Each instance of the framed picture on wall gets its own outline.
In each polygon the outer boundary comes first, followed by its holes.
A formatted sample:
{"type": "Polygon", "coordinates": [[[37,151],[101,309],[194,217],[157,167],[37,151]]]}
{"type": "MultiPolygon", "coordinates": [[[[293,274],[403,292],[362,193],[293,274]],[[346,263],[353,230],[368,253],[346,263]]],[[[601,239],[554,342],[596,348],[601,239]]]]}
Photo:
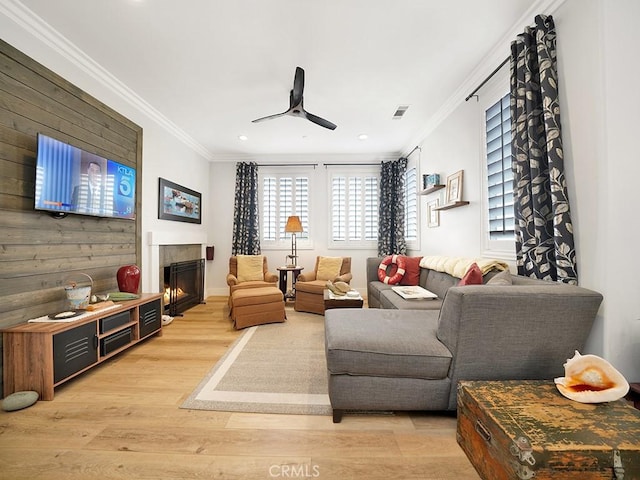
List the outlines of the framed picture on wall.
{"type": "Polygon", "coordinates": [[[463,183],[463,170],[461,170],[448,176],[447,177],[445,200],[446,204],[458,202],[462,201],[463,183]]]}
{"type": "Polygon", "coordinates": [[[439,205],[439,199],[434,200],[427,203],[427,215],[428,227],[430,228],[439,227],[440,213],[437,209],[439,205]]]}
{"type": "Polygon", "coordinates": [[[158,218],[161,219],[201,224],[201,195],[200,193],[159,177],[159,205],[158,218]]]}

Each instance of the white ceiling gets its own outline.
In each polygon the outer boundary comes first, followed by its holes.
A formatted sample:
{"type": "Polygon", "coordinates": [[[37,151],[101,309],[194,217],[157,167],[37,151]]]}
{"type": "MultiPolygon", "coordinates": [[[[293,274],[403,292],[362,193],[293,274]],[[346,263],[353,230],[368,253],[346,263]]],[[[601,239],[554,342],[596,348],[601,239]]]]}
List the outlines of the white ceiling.
{"type": "Polygon", "coordinates": [[[447,104],[470,93],[463,88],[472,87],[508,55],[508,34],[516,27],[534,22],[531,0],[180,0],[21,0],[24,5],[163,116],[171,121],[215,161],[277,155],[407,153],[424,135],[428,127],[447,104]],[[306,76],[304,95],[305,109],[338,125],[333,132],[303,119],[287,116],[255,124],[250,120],[287,110],[296,66],[304,68],[306,76]],[[400,121],[391,118],[398,105],[411,106],[400,121]],[[484,65],[492,52],[500,58],[491,65],[484,65]],[[363,142],[356,137],[365,132],[369,138],[363,142]],[[246,135],[248,140],[240,141],[238,135],[246,135]],[[502,41],[504,48],[494,51],[502,41]]]}

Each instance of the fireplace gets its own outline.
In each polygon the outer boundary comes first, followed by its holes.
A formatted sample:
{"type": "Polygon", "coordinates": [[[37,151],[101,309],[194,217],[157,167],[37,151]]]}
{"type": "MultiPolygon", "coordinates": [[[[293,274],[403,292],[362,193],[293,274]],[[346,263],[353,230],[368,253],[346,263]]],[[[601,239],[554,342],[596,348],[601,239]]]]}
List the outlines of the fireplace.
{"type": "Polygon", "coordinates": [[[204,259],[197,259],[188,261],[176,262],[172,263],[164,268],[165,308],[165,312],[172,316],[176,316],[190,308],[198,304],[204,303],[204,259]]]}

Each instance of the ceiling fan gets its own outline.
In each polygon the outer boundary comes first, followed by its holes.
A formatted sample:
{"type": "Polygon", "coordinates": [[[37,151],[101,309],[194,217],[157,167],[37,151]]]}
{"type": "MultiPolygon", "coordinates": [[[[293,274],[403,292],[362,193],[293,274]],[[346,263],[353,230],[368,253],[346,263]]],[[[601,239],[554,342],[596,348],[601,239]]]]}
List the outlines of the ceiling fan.
{"type": "Polygon", "coordinates": [[[331,130],[335,129],[336,125],[329,121],[308,112],[304,110],[303,105],[304,75],[304,70],[300,67],[296,67],[293,89],[290,92],[290,105],[288,110],[284,112],[259,118],[252,121],[254,123],[272,119],[285,115],[289,115],[306,119],[321,126],[331,130]]]}

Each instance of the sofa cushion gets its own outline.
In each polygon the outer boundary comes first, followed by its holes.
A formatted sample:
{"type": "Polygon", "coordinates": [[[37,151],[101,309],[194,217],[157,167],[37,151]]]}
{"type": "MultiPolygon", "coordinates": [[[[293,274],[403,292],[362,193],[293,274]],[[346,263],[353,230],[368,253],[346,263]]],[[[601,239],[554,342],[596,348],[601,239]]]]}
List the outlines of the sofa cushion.
{"type": "Polygon", "coordinates": [[[478,285],[482,284],[483,275],[481,270],[477,264],[473,263],[469,268],[458,284],[458,286],[471,285],[478,285]]]}
{"type": "Polygon", "coordinates": [[[239,282],[256,281],[264,280],[263,263],[263,255],[237,255],[237,277],[239,282]]]}
{"type": "Polygon", "coordinates": [[[268,286],[266,287],[259,287],[248,289],[241,289],[235,290],[232,294],[232,308],[250,305],[260,305],[277,302],[283,302],[283,294],[276,286],[268,286]]]}
{"type": "Polygon", "coordinates": [[[333,281],[337,277],[339,276],[343,261],[343,257],[319,257],[316,278],[318,280],[322,280],[326,281],[329,280],[333,281]]]}
{"type": "Polygon", "coordinates": [[[440,298],[444,298],[449,288],[457,285],[459,279],[446,273],[423,268],[423,272],[426,272],[426,280],[423,285],[421,278],[421,286],[434,293],[440,298]]]}
{"type": "Polygon", "coordinates": [[[243,289],[247,289],[265,287],[274,287],[276,283],[272,282],[268,282],[260,280],[261,281],[251,281],[245,282],[230,286],[230,292],[232,293],[237,290],[243,289]]]}
{"type": "Polygon", "coordinates": [[[419,264],[422,257],[410,257],[406,256],[405,259],[405,273],[398,284],[402,285],[411,286],[415,286],[419,285],[420,277],[420,268],[419,264]]]}
{"type": "Polygon", "coordinates": [[[324,290],[328,287],[326,287],[327,280],[313,280],[311,281],[307,281],[303,282],[297,281],[295,285],[296,292],[304,292],[311,293],[319,295],[322,295],[324,290]]]}
{"type": "Polygon", "coordinates": [[[508,271],[503,271],[496,274],[489,279],[486,283],[486,285],[512,285],[513,282],[511,273],[508,271]]]}
{"type": "Polygon", "coordinates": [[[394,309],[417,310],[439,310],[442,305],[442,298],[428,299],[405,299],[393,290],[392,289],[381,291],[379,297],[382,308],[394,309]]]}
{"type": "Polygon", "coordinates": [[[325,311],[325,331],[327,367],[331,374],[365,375],[369,376],[418,378],[423,379],[439,379],[447,377],[452,356],[448,349],[436,338],[438,319],[438,311],[424,311],[372,309],[357,310],[349,309],[333,309],[325,311]]]}
{"type": "Polygon", "coordinates": [[[369,290],[370,288],[378,297],[380,292],[388,290],[391,290],[392,286],[392,285],[385,284],[379,281],[376,280],[374,281],[369,282],[368,286],[369,290]]]}

